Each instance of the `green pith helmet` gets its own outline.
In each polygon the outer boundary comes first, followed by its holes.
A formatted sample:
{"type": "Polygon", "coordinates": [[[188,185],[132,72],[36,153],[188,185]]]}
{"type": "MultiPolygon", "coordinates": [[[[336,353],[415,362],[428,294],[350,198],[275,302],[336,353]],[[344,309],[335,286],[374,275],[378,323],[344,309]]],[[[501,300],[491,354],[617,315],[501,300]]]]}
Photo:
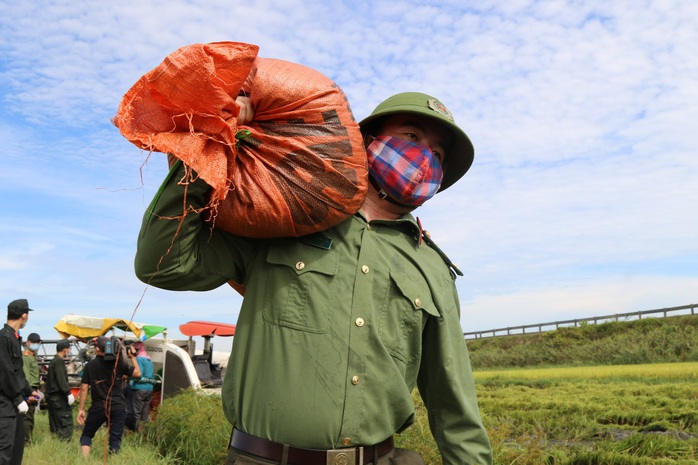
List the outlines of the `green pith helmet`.
{"type": "Polygon", "coordinates": [[[359,123],[362,133],[366,134],[367,130],[376,122],[386,116],[399,113],[413,113],[429,117],[445,126],[453,135],[452,144],[446,154],[446,168],[439,192],[443,191],[452,185],[466,173],[474,161],[474,149],[470,140],[463,130],[457,126],[450,111],[438,99],[426,94],[415,92],[406,92],[394,95],[379,104],[369,116],[365,118],[359,123]]]}

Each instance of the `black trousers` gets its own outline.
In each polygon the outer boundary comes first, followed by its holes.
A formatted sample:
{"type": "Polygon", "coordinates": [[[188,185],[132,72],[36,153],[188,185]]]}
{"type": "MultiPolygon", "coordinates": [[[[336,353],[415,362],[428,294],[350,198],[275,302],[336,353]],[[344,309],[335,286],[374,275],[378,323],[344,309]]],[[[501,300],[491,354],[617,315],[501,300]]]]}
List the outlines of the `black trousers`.
{"type": "Polygon", "coordinates": [[[36,409],[36,405],[32,405],[28,405],[28,411],[24,415],[24,426],[25,444],[30,444],[32,440],[33,431],[34,425],[34,418],[36,409]]]}
{"type": "Polygon", "coordinates": [[[108,418],[103,408],[89,408],[80,441],[81,446],[90,446],[97,430],[104,424],[108,424],[109,440],[109,453],[115,453],[119,452],[123,436],[127,412],[125,408],[119,409],[113,409],[108,418]]]}
{"type": "Polygon", "coordinates": [[[57,393],[49,396],[47,400],[50,432],[56,435],[60,439],[64,441],[70,441],[72,437],[74,428],[73,423],[73,418],[72,407],[70,406],[66,395],[57,393]]]}
{"type": "Polygon", "coordinates": [[[4,417],[0,418],[0,465],[21,465],[24,451],[24,414],[18,414],[13,417],[4,417]]]}

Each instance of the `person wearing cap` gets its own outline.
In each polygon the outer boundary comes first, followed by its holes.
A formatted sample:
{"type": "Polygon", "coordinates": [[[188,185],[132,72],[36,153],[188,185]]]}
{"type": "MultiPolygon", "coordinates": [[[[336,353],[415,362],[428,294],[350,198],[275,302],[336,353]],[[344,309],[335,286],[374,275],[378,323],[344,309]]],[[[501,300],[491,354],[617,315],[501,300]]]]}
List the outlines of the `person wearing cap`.
{"type": "Polygon", "coordinates": [[[58,437],[61,441],[71,441],[73,433],[73,421],[72,406],[75,400],[70,387],[68,375],[65,363],[71,352],[71,345],[69,339],[62,339],[56,343],[56,354],[51,361],[49,365],[45,388],[47,399],[50,432],[58,437]]]}
{"type": "MultiPolygon", "coordinates": [[[[140,280],[164,289],[206,291],[233,281],[246,287],[222,394],[224,413],[233,426],[227,464],[267,463],[302,464],[424,464],[417,452],[393,447],[393,436],[409,427],[416,419],[412,391],[417,386],[428,411],[430,426],[445,465],[491,465],[491,446],[479,412],[470,362],[460,322],[460,310],[455,281],[458,269],[422,230],[412,212],[436,194],[450,188],[472,166],[474,150],[472,144],[443,102],[427,94],[411,92],[391,96],[359,123],[366,147],[370,181],[365,200],[356,215],[320,233],[298,238],[262,239],[244,238],[210,227],[199,214],[207,204],[208,186],[194,175],[184,182],[186,168],[176,161],[145,214],[138,240],[135,269],[140,280]]],[[[246,120],[255,118],[249,99],[240,98],[246,120]]]]}
{"type": "MultiPolygon", "coordinates": [[[[35,391],[39,392],[41,382],[37,357],[37,353],[41,346],[41,337],[36,333],[32,333],[27,336],[25,344],[25,348],[23,352],[23,370],[28,383],[35,391]]],[[[24,419],[25,444],[31,444],[34,425],[34,416],[38,403],[31,398],[28,401],[28,409],[24,419]]]]}
{"type": "Polygon", "coordinates": [[[93,438],[100,427],[106,423],[109,431],[109,454],[119,453],[126,420],[126,401],[123,390],[123,386],[129,376],[140,377],[140,370],[134,354],[128,353],[131,365],[126,362],[126,355],[121,353],[120,344],[105,336],[99,336],[93,341],[96,356],[84,366],[79,395],[79,406],[77,422],[84,427],[80,438],[81,450],[85,457],[89,457],[93,438]],[[108,342],[112,342],[114,357],[107,360],[105,356],[108,342]],[[88,412],[84,408],[86,403],[88,391],[91,392],[92,403],[88,412]]]}
{"type": "Polygon", "coordinates": [[[31,309],[26,299],[18,299],[8,303],[7,321],[0,333],[0,465],[12,464],[17,465],[21,464],[25,447],[24,417],[29,408],[27,400],[34,401],[39,398],[39,393],[33,389],[27,381],[23,368],[22,353],[19,332],[27,323],[31,309]]]}

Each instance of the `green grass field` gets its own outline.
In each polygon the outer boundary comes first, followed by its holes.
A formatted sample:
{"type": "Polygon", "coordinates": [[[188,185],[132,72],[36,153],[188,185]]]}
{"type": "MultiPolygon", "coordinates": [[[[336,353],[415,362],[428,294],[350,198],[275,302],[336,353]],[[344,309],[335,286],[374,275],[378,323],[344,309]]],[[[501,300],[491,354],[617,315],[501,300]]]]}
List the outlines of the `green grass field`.
{"type": "MultiPolygon", "coordinates": [[[[518,369],[478,371],[475,375],[482,414],[495,451],[495,464],[501,465],[696,465],[698,461],[698,362],[644,365],[518,369]]],[[[182,464],[211,465],[223,463],[230,427],[223,416],[218,398],[185,393],[162,407],[157,418],[141,435],[127,434],[120,455],[108,458],[108,463],[118,465],[134,464],[177,465],[182,464]]],[[[104,453],[106,445],[103,429],[96,437],[90,461],[80,457],[77,429],[71,444],[62,443],[49,436],[46,412],[37,414],[35,443],[26,450],[24,463],[35,465],[107,463],[104,453]]],[[[442,464],[429,430],[423,405],[416,392],[417,423],[397,437],[397,445],[418,450],[429,464],[442,464]]]]}
{"type": "Polygon", "coordinates": [[[30,465],[94,465],[106,463],[113,465],[177,465],[184,463],[177,460],[175,456],[163,458],[156,447],[135,434],[126,434],[123,441],[121,453],[107,458],[105,453],[107,449],[106,432],[104,428],[100,429],[95,437],[91,455],[89,459],[84,459],[81,454],[79,442],[80,430],[77,428],[70,443],[61,442],[49,433],[48,418],[47,413],[43,411],[36,414],[33,443],[25,448],[23,464],[30,465]]]}
{"type": "Polygon", "coordinates": [[[684,363],[561,368],[545,368],[481,371],[475,373],[481,410],[495,449],[497,464],[624,465],[697,464],[698,457],[698,363],[684,363]]]}

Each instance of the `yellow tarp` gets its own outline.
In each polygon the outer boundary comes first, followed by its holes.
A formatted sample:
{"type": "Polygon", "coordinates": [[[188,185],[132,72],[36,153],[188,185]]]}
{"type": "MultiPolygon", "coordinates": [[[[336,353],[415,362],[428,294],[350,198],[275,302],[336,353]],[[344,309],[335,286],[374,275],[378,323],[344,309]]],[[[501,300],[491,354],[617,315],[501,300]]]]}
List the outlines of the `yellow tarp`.
{"type": "Polygon", "coordinates": [[[165,327],[131,322],[128,320],[116,318],[96,317],[73,315],[65,315],[54,327],[64,339],[71,336],[83,339],[87,339],[103,335],[110,331],[113,328],[117,328],[123,331],[130,331],[139,339],[144,340],[165,330],[165,327]]]}

